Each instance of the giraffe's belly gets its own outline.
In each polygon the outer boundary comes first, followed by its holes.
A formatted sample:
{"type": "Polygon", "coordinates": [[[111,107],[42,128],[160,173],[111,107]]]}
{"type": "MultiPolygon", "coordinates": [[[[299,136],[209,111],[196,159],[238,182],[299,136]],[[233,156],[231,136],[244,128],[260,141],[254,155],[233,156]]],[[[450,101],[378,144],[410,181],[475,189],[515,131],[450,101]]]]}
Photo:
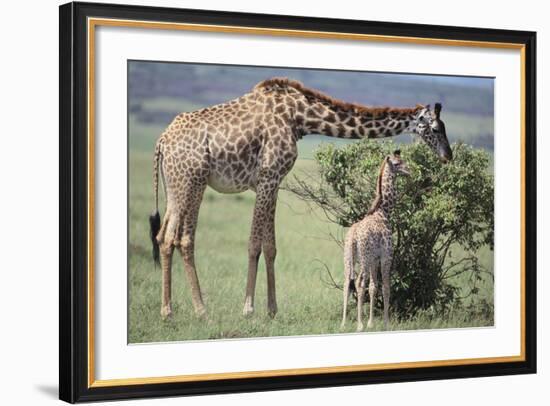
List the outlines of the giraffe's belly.
{"type": "Polygon", "coordinates": [[[208,185],[213,189],[220,193],[228,194],[237,193],[243,192],[249,189],[249,185],[240,184],[218,177],[211,175],[208,180],[208,185]]]}
{"type": "Polygon", "coordinates": [[[220,193],[230,194],[243,192],[249,189],[255,189],[256,181],[255,170],[249,171],[237,170],[232,166],[228,164],[220,166],[216,166],[211,172],[208,178],[208,185],[213,189],[220,193]]]}

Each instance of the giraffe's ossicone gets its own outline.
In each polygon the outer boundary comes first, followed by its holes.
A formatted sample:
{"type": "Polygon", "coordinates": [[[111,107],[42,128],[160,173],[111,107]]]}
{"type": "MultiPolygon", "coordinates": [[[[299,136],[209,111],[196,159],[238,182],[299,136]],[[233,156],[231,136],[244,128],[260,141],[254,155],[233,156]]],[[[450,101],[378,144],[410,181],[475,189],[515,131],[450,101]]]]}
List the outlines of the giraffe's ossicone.
{"type": "Polygon", "coordinates": [[[197,315],[205,315],[206,311],[202,297],[195,265],[194,246],[199,209],[205,188],[209,186],[220,193],[236,193],[251,189],[257,193],[248,248],[248,276],[243,314],[251,314],[254,308],[254,298],[258,261],[262,251],[266,260],[269,314],[274,316],[277,311],[274,265],[276,250],[274,220],[278,189],[283,178],[292,168],[297,157],[297,141],[306,135],[314,133],[346,138],[373,138],[394,136],[404,132],[415,133],[423,140],[445,161],[452,158],[443,123],[439,118],[440,104],[432,112],[428,106],[419,105],[413,108],[372,108],[338,100],[289,79],[274,78],[259,83],[248,93],[229,102],[176,116],[160,137],[155,148],[153,181],[157,206],[150,219],[154,258],[162,266],[162,299],[161,316],[168,317],[171,313],[171,264],[174,247],[180,251],[191,288],[194,308],[197,315]],[[158,210],[158,186],[159,172],[163,175],[166,197],[166,211],[161,222],[158,210]]]}

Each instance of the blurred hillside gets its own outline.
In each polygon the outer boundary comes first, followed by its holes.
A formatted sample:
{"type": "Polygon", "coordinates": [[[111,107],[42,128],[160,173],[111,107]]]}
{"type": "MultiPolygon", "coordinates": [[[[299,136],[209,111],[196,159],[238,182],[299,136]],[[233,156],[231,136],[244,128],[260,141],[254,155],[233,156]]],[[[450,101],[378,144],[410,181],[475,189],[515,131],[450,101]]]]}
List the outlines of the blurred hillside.
{"type": "MultiPolygon", "coordinates": [[[[306,69],[290,69],[154,62],[130,61],[128,83],[129,109],[131,128],[149,127],[154,132],[166,126],[175,115],[183,111],[191,111],[230,100],[250,91],[255,84],[270,77],[281,76],[292,78],[342,100],[370,105],[387,105],[404,107],[439,102],[443,104],[442,117],[446,123],[448,135],[451,141],[462,141],[493,151],[493,130],[494,94],[493,79],[485,78],[372,73],[368,72],[330,71],[306,69]]],[[[149,131],[131,131],[131,136],[149,131]]],[[[407,142],[411,139],[399,137],[398,141],[407,142]]]]}

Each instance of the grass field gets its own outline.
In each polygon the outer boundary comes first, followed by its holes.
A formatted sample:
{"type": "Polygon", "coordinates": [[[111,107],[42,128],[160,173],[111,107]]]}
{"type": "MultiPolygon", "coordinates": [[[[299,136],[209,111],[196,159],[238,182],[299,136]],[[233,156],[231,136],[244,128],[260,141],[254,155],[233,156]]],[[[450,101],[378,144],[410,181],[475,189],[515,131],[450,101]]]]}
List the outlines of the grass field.
{"type": "MultiPolygon", "coordinates": [[[[273,320],[267,316],[265,267],[261,257],[257,282],[255,314],[249,318],[243,318],[242,313],[247,272],[247,246],[255,195],[251,192],[233,195],[223,195],[207,188],[201,208],[196,243],[196,261],[200,282],[208,312],[208,321],[199,320],[194,315],[189,288],[183,271],[181,258],[175,252],[173,271],[173,318],[167,322],[160,319],[161,271],[153,265],[147,218],[154,207],[152,184],[152,154],[154,143],[162,128],[142,125],[130,120],[129,186],[129,311],[128,342],[133,343],[190,340],[339,333],[342,303],[342,292],[323,283],[326,274],[319,261],[327,265],[340,284],[342,277],[342,252],[335,243],[327,239],[328,231],[337,232],[337,227],[327,222],[319,212],[313,211],[304,203],[286,191],[280,191],[277,209],[276,227],[278,250],[276,262],[277,295],[279,312],[273,320]]],[[[434,318],[425,312],[405,322],[392,321],[389,328],[393,330],[487,326],[493,324],[492,312],[468,311],[466,307],[452,311],[446,319],[434,318]]],[[[315,163],[309,157],[317,142],[314,137],[310,141],[300,142],[300,156],[292,172],[315,171],[315,163]]],[[[466,301],[465,305],[481,302],[493,305],[493,283],[490,277],[481,283],[479,293],[466,301]]],[[[479,253],[481,263],[489,271],[493,271],[493,252],[483,248],[479,253]]],[[[381,315],[378,310],[374,330],[382,330],[381,315]]],[[[452,281],[457,286],[467,286],[466,276],[452,281]]],[[[355,331],[355,322],[348,322],[348,331],[355,331]]],[[[161,217],[164,212],[164,203],[161,199],[161,217]]],[[[453,258],[459,257],[461,252],[455,252],[453,258]]]]}

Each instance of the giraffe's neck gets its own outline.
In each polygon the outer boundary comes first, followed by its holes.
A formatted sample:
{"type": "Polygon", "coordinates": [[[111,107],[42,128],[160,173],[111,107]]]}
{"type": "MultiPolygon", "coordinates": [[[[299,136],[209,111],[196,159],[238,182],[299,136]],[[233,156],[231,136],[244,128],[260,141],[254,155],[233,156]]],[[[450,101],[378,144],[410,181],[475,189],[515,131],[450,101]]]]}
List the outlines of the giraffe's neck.
{"type": "Polygon", "coordinates": [[[390,216],[395,204],[396,198],[396,191],[395,186],[396,174],[392,171],[387,162],[384,162],[380,171],[377,181],[376,195],[372,206],[368,213],[371,214],[378,212],[384,217],[388,219],[390,216]]]}
{"type": "Polygon", "coordinates": [[[325,99],[307,98],[307,103],[297,100],[296,122],[302,135],[314,133],[336,137],[353,139],[364,138],[382,138],[395,136],[411,130],[419,107],[402,109],[392,108],[370,108],[337,102],[331,103],[325,99]]]}

